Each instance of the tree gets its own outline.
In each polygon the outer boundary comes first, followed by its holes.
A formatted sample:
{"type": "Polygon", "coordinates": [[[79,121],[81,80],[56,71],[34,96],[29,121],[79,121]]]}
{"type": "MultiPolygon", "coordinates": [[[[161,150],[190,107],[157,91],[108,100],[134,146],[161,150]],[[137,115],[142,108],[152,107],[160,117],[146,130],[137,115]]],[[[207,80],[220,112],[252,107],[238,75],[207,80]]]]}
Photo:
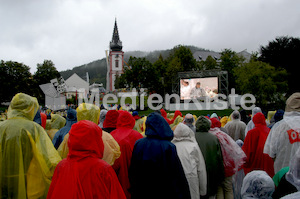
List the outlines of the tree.
{"type": "Polygon", "coordinates": [[[167,63],[166,72],[164,76],[165,78],[165,88],[167,93],[172,93],[172,85],[177,83],[179,82],[175,82],[177,78],[179,72],[189,71],[196,70],[198,67],[196,60],[194,58],[192,53],[190,49],[184,46],[179,45],[179,46],[174,47],[174,48],[169,56],[166,61],[167,63]]]}
{"type": "Polygon", "coordinates": [[[60,76],[60,74],[57,70],[54,64],[51,60],[43,60],[45,61],[41,64],[37,64],[37,70],[33,76],[34,84],[35,85],[34,96],[37,97],[40,103],[44,103],[45,99],[44,95],[42,91],[39,87],[39,85],[43,84],[50,83],[50,80],[61,77],[60,76]]]}
{"type": "Polygon", "coordinates": [[[300,66],[299,53],[300,55],[300,39],[286,36],[281,36],[283,37],[278,37],[274,40],[269,42],[266,46],[260,46],[260,55],[259,60],[268,63],[278,69],[284,68],[287,72],[286,80],[288,81],[288,94],[292,94],[294,92],[300,91],[300,87],[298,85],[298,73],[300,66]]]}
{"type": "Polygon", "coordinates": [[[234,70],[234,74],[236,77],[236,84],[240,90],[242,94],[249,93],[255,96],[257,101],[256,104],[263,107],[267,107],[270,104],[272,108],[276,108],[275,106],[284,102],[284,93],[287,88],[287,83],[284,78],[287,74],[286,70],[282,69],[283,70],[278,70],[274,67],[266,63],[259,61],[252,60],[248,63],[244,63],[242,67],[236,67],[234,70]]]}
{"type": "Polygon", "coordinates": [[[142,58],[130,57],[128,63],[129,67],[124,68],[124,73],[120,76],[118,80],[119,86],[124,86],[126,85],[131,88],[146,88],[150,91],[156,91],[157,86],[159,86],[159,76],[157,72],[151,63],[146,58],[142,58]]]}
{"type": "Polygon", "coordinates": [[[226,49],[221,52],[221,56],[220,58],[221,62],[220,63],[220,67],[222,70],[226,70],[228,73],[228,75],[229,89],[234,88],[236,87],[235,80],[234,72],[233,72],[235,68],[239,67],[243,63],[244,59],[243,57],[237,55],[237,53],[229,49],[226,49]]]}
{"type": "Polygon", "coordinates": [[[0,65],[0,80],[1,84],[0,91],[0,102],[9,102],[16,93],[22,92],[31,95],[32,93],[32,76],[30,72],[30,68],[22,63],[15,62],[11,61],[6,61],[1,60],[0,65]]]}

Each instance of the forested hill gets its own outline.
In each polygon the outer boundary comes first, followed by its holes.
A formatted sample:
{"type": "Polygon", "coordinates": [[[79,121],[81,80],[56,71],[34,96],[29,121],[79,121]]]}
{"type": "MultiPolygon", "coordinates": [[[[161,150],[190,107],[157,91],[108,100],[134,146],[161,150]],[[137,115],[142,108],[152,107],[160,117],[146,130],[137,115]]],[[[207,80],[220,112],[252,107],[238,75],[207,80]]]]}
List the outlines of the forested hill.
{"type": "MultiPolygon", "coordinates": [[[[65,79],[69,78],[73,73],[75,73],[83,79],[86,80],[86,72],[88,72],[90,81],[90,84],[95,83],[93,82],[99,83],[103,83],[104,87],[106,86],[106,75],[107,71],[106,62],[106,58],[102,58],[102,59],[91,62],[87,64],[75,67],[74,68],[70,70],[62,71],[60,73],[63,77],[65,79]]],[[[133,51],[125,52],[124,55],[124,59],[127,63],[130,57],[130,56],[137,57],[144,57],[148,60],[153,63],[157,60],[161,54],[163,58],[167,58],[172,50],[173,49],[168,49],[166,50],[159,50],[150,52],[138,51],[133,51]]],[[[198,50],[209,51],[204,49],[192,46],[185,46],[188,47],[193,53],[198,50]]]]}

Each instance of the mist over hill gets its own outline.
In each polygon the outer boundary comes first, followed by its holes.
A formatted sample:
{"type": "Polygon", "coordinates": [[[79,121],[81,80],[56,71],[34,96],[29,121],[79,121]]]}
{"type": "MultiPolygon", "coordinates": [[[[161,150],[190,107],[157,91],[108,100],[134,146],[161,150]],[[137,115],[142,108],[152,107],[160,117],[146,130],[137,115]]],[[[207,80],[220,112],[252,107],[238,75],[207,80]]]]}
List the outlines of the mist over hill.
{"type": "MultiPolygon", "coordinates": [[[[64,79],[66,79],[70,77],[73,73],[75,73],[83,79],[86,80],[86,74],[88,71],[89,77],[89,82],[90,84],[97,83],[103,83],[104,87],[106,87],[106,76],[107,70],[106,59],[105,57],[101,59],[93,61],[89,63],[79,66],[77,66],[72,69],[61,71],[60,73],[64,79]]],[[[144,57],[152,63],[154,63],[159,57],[161,54],[164,59],[167,58],[172,51],[174,49],[169,49],[165,50],[158,50],[149,52],[143,51],[132,51],[124,52],[124,61],[127,63],[130,57],[130,56],[135,57],[144,57]]],[[[193,46],[185,46],[190,49],[193,53],[200,50],[203,51],[210,51],[205,49],[193,46]]]]}

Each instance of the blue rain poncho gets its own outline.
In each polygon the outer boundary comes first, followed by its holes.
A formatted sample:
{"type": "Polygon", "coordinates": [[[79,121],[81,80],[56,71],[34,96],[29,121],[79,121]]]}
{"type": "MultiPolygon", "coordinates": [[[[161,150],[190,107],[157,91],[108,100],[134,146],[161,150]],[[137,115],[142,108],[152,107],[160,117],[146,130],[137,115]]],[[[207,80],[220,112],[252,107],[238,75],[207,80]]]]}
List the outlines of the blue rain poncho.
{"type": "Polygon", "coordinates": [[[46,198],[47,194],[55,168],[61,159],[59,155],[53,146],[50,139],[42,126],[32,121],[38,109],[38,103],[36,99],[28,95],[21,93],[14,95],[8,110],[8,120],[0,123],[0,198],[15,198],[19,199],[28,198],[46,198]]]}
{"type": "Polygon", "coordinates": [[[56,149],[58,148],[63,140],[65,135],[70,131],[72,125],[77,122],[77,114],[76,110],[72,109],[69,109],[67,112],[66,125],[58,131],[56,132],[54,137],[52,141],[53,144],[56,149]]]}
{"type": "Polygon", "coordinates": [[[177,153],[175,145],[170,142],[173,138],[173,132],[164,118],[158,113],[154,112],[147,117],[146,124],[146,129],[145,133],[146,137],[137,141],[134,147],[132,155],[131,164],[129,171],[129,178],[131,186],[130,190],[132,199],[138,198],[149,199],[156,198],[189,199],[190,195],[189,186],[184,171],[177,153]]]}

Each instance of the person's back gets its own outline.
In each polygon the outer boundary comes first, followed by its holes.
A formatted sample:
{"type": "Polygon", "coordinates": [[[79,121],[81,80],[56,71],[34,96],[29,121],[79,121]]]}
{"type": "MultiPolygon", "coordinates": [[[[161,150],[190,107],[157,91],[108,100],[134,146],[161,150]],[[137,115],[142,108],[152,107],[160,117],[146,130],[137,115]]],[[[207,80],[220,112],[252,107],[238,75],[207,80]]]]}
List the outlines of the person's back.
{"type": "Polygon", "coordinates": [[[42,126],[34,122],[33,119],[36,113],[38,106],[37,100],[30,96],[19,92],[12,100],[8,112],[8,120],[0,123],[0,141],[2,149],[0,153],[0,198],[24,198],[29,197],[44,198],[46,197],[53,173],[56,166],[61,159],[52,144],[50,139],[42,126]]]}
{"type": "Polygon", "coordinates": [[[256,113],[252,120],[255,125],[255,127],[251,130],[249,131],[242,148],[247,156],[247,161],[244,166],[245,175],[250,172],[254,170],[263,170],[267,172],[270,177],[274,177],[274,169],[273,165],[274,163],[270,156],[268,155],[263,153],[264,145],[270,130],[266,125],[265,118],[263,114],[261,113],[256,113]]]}
{"type": "Polygon", "coordinates": [[[194,199],[200,198],[200,195],[206,195],[207,183],[207,178],[205,162],[201,151],[197,143],[194,138],[194,132],[186,125],[180,122],[176,128],[174,132],[174,138],[172,142],[176,147],[178,155],[181,161],[186,177],[189,184],[191,194],[191,198],[194,199]]]}
{"type": "Polygon", "coordinates": [[[186,199],[190,198],[190,193],[188,184],[180,161],[177,154],[175,145],[170,142],[173,137],[173,133],[165,119],[159,113],[152,113],[147,117],[146,126],[146,131],[145,133],[147,137],[141,139],[136,142],[132,155],[131,164],[129,171],[129,178],[131,186],[130,191],[132,198],[145,198],[143,199],[152,198],[172,198],[176,199],[179,198],[186,199]]]}
{"type": "Polygon", "coordinates": [[[243,141],[244,141],[245,137],[245,132],[246,124],[240,120],[240,113],[238,111],[234,111],[231,116],[232,118],[230,119],[233,119],[224,126],[224,127],[227,131],[228,135],[235,141],[237,141],[239,139],[243,141]]]}
{"type": "Polygon", "coordinates": [[[135,124],[135,120],[131,114],[129,112],[125,111],[118,111],[120,112],[117,123],[117,129],[111,132],[111,134],[118,143],[120,147],[121,152],[121,156],[116,160],[113,166],[114,170],[115,170],[121,185],[127,198],[130,198],[130,194],[128,191],[130,185],[128,177],[128,171],[130,164],[132,153],[134,146],[135,142],[139,139],[143,138],[143,136],[138,132],[134,130],[133,129],[133,128],[135,124]]]}
{"type": "Polygon", "coordinates": [[[222,154],[220,145],[219,141],[217,137],[210,133],[208,133],[209,129],[210,129],[211,123],[208,119],[202,116],[200,116],[197,121],[196,124],[196,132],[195,137],[198,144],[202,152],[203,156],[205,160],[207,175],[207,196],[212,196],[216,194],[217,192],[218,185],[223,181],[224,177],[224,170],[222,154]]]}
{"type": "Polygon", "coordinates": [[[295,93],[289,97],[286,102],[286,108],[283,119],[275,124],[272,128],[265,143],[264,149],[264,153],[268,154],[271,158],[275,159],[274,164],[274,169],[276,174],[280,169],[289,165],[292,158],[300,146],[299,132],[300,128],[300,93],[295,93]]]}
{"type": "Polygon", "coordinates": [[[68,143],[69,147],[69,152],[68,157],[60,162],[57,167],[54,174],[47,198],[65,198],[63,199],[72,198],[126,198],[116,176],[111,166],[101,159],[103,155],[104,145],[102,139],[102,132],[101,128],[91,121],[83,120],[73,125],[69,133],[69,139],[68,143]]]}

